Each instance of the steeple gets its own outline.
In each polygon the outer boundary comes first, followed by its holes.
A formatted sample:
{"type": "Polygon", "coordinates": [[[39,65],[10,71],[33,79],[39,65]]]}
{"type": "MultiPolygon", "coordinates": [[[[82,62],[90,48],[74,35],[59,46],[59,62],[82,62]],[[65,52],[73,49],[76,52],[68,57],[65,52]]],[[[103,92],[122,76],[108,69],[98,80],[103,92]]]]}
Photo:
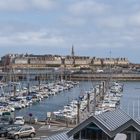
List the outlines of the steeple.
{"type": "Polygon", "coordinates": [[[71,56],[74,57],[74,46],[72,44],[71,56]]]}
{"type": "Polygon", "coordinates": [[[74,46],[72,44],[71,56],[73,60],[72,65],[73,63],[73,67],[75,64],[75,57],[74,50],[74,46]]]}

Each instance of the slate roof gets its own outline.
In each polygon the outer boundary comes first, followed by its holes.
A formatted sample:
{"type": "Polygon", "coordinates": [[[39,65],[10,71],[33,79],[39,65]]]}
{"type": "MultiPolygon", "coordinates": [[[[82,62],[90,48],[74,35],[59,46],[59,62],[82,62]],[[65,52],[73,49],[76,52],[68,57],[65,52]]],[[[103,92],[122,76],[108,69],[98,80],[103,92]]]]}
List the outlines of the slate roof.
{"type": "Polygon", "coordinates": [[[68,132],[63,132],[58,134],[57,134],[53,136],[47,138],[44,140],[73,140],[73,138],[72,137],[68,137],[66,133],[68,132]]]}
{"type": "Polygon", "coordinates": [[[103,113],[98,115],[89,117],[89,118],[81,123],[71,130],[70,131],[61,133],[53,136],[46,139],[44,140],[73,140],[73,135],[75,134],[87,126],[91,123],[93,123],[95,124],[103,131],[109,136],[112,138],[113,137],[117,134],[120,133],[131,126],[132,126],[138,130],[140,133],[140,118],[134,119],[133,119],[127,114],[122,110],[120,109],[116,109],[116,110],[108,112],[103,113]]]}
{"type": "Polygon", "coordinates": [[[140,126],[140,117],[139,117],[135,119],[134,119],[136,123],[138,123],[140,126]]]}
{"type": "Polygon", "coordinates": [[[94,117],[101,123],[103,124],[101,125],[104,125],[108,130],[113,131],[130,120],[133,119],[123,111],[119,109],[117,109],[117,110],[104,113],[100,114],[94,117]]]}
{"type": "Polygon", "coordinates": [[[69,137],[73,135],[87,126],[91,123],[93,123],[97,125],[101,130],[105,132],[108,136],[113,137],[118,133],[119,133],[131,126],[135,127],[139,132],[140,130],[140,120],[138,121],[137,119],[137,121],[133,119],[127,114],[122,110],[120,109],[116,109],[116,110],[108,112],[103,113],[95,116],[92,116],[74,128],[67,133],[67,134],[69,137]]]}

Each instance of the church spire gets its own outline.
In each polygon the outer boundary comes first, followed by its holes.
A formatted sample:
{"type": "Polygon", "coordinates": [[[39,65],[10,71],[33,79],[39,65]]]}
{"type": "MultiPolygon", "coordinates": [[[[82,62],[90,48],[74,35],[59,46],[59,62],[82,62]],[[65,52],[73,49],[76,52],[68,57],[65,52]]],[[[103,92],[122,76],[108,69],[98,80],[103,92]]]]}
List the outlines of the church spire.
{"type": "Polygon", "coordinates": [[[74,57],[74,46],[72,44],[71,56],[74,57]]]}

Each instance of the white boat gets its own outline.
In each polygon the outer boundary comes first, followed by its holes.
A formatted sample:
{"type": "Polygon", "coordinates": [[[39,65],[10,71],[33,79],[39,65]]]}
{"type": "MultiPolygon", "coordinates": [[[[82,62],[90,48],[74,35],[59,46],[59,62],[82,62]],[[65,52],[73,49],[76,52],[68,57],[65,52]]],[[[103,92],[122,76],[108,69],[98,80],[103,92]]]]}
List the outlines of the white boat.
{"type": "Polygon", "coordinates": [[[108,100],[104,100],[102,104],[102,107],[105,108],[105,107],[108,108],[108,107],[112,108],[116,108],[116,102],[113,102],[108,100]]]}

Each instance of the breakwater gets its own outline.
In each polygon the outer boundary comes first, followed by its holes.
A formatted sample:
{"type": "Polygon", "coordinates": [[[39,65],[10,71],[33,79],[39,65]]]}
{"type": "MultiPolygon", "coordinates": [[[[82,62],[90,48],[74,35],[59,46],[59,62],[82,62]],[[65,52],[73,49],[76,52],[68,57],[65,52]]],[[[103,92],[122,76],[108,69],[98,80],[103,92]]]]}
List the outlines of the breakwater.
{"type": "Polygon", "coordinates": [[[98,73],[94,74],[73,74],[71,77],[72,80],[79,80],[77,81],[86,80],[106,80],[110,79],[122,81],[140,81],[140,74],[138,73],[134,74],[130,73],[124,73],[112,74],[100,73],[96,74],[98,73]]]}
{"type": "Polygon", "coordinates": [[[110,79],[122,81],[140,81],[140,73],[72,73],[68,71],[67,72],[55,71],[48,71],[42,70],[44,71],[31,71],[28,73],[27,71],[23,72],[15,72],[14,74],[12,73],[7,73],[1,72],[0,74],[1,80],[2,78],[6,81],[17,81],[26,80],[28,79],[41,81],[48,80],[52,80],[52,81],[64,79],[67,80],[77,81],[81,81],[96,80],[94,81],[101,80],[106,80],[110,79]]]}

